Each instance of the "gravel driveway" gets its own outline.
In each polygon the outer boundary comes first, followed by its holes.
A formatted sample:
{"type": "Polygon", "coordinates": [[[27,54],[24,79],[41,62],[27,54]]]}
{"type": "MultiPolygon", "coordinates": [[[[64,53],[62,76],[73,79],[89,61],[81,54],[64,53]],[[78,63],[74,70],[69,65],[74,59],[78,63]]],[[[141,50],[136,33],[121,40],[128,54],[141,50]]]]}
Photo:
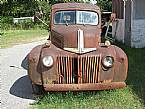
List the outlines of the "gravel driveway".
{"type": "Polygon", "coordinates": [[[29,43],[30,44],[25,44],[13,46],[12,48],[0,49],[0,92],[1,96],[0,100],[1,108],[4,109],[27,109],[30,103],[34,102],[34,99],[32,95],[32,89],[30,83],[30,81],[27,74],[27,66],[25,58],[32,48],[36,46],[37,45],[44,43],[46,40],[41,40],[41,41],[29,43]]]}

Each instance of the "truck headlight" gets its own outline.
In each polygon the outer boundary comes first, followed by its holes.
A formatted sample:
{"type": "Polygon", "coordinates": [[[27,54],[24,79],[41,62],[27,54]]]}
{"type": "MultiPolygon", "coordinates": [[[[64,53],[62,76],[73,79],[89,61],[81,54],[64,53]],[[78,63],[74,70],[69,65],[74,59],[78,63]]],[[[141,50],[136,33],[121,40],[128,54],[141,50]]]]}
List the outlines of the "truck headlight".
{"type": "Polygon", "coordinates": [[[103,66],[108,68],[112,67],[114,62],[114,58],[110,56],[105,56],[107,57],[103,58],[102,62],[103,66]]]}
{"type": "Polygon", "coordinates": [[[111,44],[109,40],[106,40],[105,42],[105,46],[109,47],[111,44]]]}
{"type": "Polygon", "coordinates": [[[45,56],[42,61],[44,66],[49,67],[51,67],[53,64],[53,57],[51,56],[45,56]]]}

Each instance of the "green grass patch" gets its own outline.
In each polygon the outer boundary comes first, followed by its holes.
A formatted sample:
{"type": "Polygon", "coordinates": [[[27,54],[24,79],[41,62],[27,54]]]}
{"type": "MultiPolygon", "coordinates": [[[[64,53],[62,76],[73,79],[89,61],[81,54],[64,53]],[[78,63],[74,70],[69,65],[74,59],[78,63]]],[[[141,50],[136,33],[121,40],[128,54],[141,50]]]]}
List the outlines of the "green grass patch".
{"type": "Polygon", "coordinates": [[[128,76],[126,81],[127,85],[128,86],[122,89],[112,90],[105,91],[87,92],[81,92],[74,95],[72,92],[69,92],[65,94],[57,93],[49,93],[45,96],[39,99],[31,106],[30,105],[30,109],[145,109],[145,63],[145,48],[141,49],[130,48],[125,46],[121,44],[118,44],[126,53],[128,57],[129,61],[129,65],[128,76]]]}
{"type": "Polygon", "coordinates": [[[30,109],[143,109],[143,103],[142,105],[139,99],[133,92],[129,87],[126,88],[118,90],[101,91],[93,92],[84,92],[78,93],[75,95],[71,92],[65,93],[67,94],[63,94],[57,93],[49,94],[38,100],[30,109]]]}
{"type": "Polygon", "coordinates": [[[129,63],[129,67],[127,81],[126,79],[127,84],[131,87],[134,93],[140,98],[141,98],[145,106],[145,48],[130,48],[125,46],[121,44],[118,45],[126,52],[126,53],[128,57],[129,63]]]}
{"type": "Polygon", "coordinates": [[[75,95],[71,92],[69,92],[66,94],[55,93],[53,94],[49,94],[38,100],[30,109],[143,109],[143,103],[142,105],[139,99],[132,91],[129,87],[126,88],[118,90],[101,91],[93,92],[82,92],[75,95]]]}
{"type": "Polygon", "coordinates": [[[6,31],[1,31],[0,34],[0,48],[10,47],[11,46],[17,44],[29,42],[34,41],[43,37],[48,36],[48,34],[47,30],[7,30],[9,31],[4,30],[6,31]]]}

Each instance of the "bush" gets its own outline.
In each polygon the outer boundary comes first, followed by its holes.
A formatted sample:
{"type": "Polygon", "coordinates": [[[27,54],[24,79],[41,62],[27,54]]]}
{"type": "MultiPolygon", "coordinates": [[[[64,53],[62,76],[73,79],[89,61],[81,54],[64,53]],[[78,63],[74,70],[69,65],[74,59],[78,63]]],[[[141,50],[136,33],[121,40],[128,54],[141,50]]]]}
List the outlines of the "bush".
{"type": "Polygon", "coordinates": [[[27,29],[34,28],[34,22],[30,19],[25,19],[21,20],[18,20],[18,23],[13,24],[13,27],[19,29],[27,29]]]}
{"type": "MultiPolygon", "coordinates": [[[[39,7],[39,11],[42,11],[43,15],[42,13],[42,18],[41,18],[44,22],[45,20],[45,23],[49,24],[50,18],[51,6],[48,2],[44,1],[39,1],[38,3],[39,7]]],[[[40,23],[42,23],[41,21],[40,23]]],[[[39,22],[39,21],[38,20],[38,22],[39,22]]]]}
{"type": "Polygon", "coordinates": [[[3,30],[7,30],[12,28],[13,21],[13,17],[9,16],[6,17],[0,16],[0,29],[3,30]]]}
{"type": "Polygon", "coordinates": [[[1,30],[9,30],[13,29],[13,26],[11,24],[5,23],[0,23],[0,26],[1,30]]]}
{"type": "Polygon", "coordinates": [[[0,22],[1,24],[4,23],[12,24],[13,22],[13,17],[11,16],[0,16],[0,22]]]}
{"type": "Polygon", "coordinates": [[[30,20],[25,20],[21,22],[15,23],[14,25],[13,21],[13,17],[19,18],[20,17],[29,17],[34,16],[36,12],[41,12],[43,13],[40,19],[42,19],[45,23],[49,24],[50,17],[49,19],[49,17],[51,9],[51,4],[48,3],[50,2],[44,1],[7,1],[9,2],[4,2],[2,5],[1,15],[3,16],[0,16],[0,28],[4,30],[13,29],[24,29],[37,28],[48,29],[48,27],[43,24],[38,20],[37,20],[34,22],[33,22],[30,20]]]}
{"type": "Polygon", "coordinates": [[[0,16],[0,30],[11,30],[20,29],[18,30],[23,29],[25,30],[30,29],[48,29],[48,27],[43,24],[39,21],[34,22],[30,19],[17,20],[19,21],[17,23],[13,23],[13,17],[9,16],[8,17],[4,17],[0,16]]]}

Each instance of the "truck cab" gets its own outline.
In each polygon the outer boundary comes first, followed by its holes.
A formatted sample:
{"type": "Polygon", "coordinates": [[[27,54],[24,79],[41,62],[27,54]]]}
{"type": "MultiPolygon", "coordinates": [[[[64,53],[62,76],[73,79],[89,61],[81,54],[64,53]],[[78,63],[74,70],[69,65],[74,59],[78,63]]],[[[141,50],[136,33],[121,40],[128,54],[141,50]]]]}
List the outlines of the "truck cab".
{"type": "Polygon", "coordinates": [[[29,54],[28,58],[29,64],[28,74],[32,82],[32,86],[40,86],[46,91],[76,91],[99,90],[104,90],[124,87],[126,85],[124,81],[126,80],[128,67],[128,60],[126,55],[122,49],[114,45],[111,45],[109,41],[104,42],[106,43],[101,43],[101,12],[99,7],[95,5],[91,4],[79,3],[59,3],[61,4],[56,4],[52,6],[50,25],[50,40],[48,40],[48,43],[34,47],[29,54]]]}

